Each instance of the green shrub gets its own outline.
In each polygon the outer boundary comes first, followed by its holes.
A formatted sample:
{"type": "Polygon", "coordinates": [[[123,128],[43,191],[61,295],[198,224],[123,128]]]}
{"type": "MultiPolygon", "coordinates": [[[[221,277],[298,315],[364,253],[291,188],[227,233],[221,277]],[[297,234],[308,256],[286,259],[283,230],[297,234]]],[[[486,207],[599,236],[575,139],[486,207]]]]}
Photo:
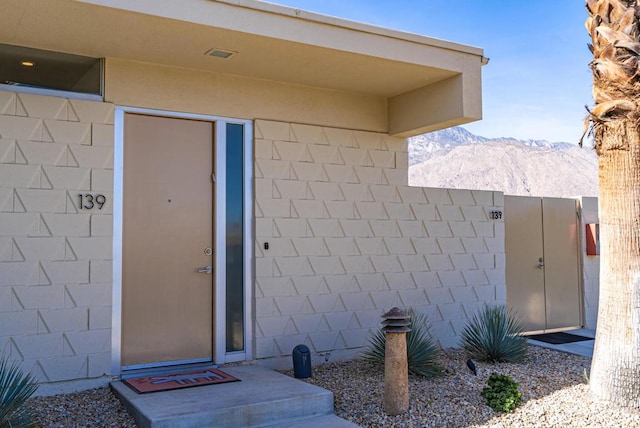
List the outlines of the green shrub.
{"type": "Polygon", "coordinates": [[[512,413],[521,403],[522,393],[518,391],[518,384],[510,377],[506,375],[501,375],[493,373],[487,381],[488,387],[483,388],[482,392],[482,396],[486,398],[489,406],[494,410],[498,412],[503,412],[512,413]]]}
{"type": "MultiPolygon", "coordinates": [[[[441,368],[436,361],[436,355],[438,350],[438,346],[430,334],[426,315],[417,312],[412,308],[408,308],[407,313],[410,317],[410,325],[411,331],[407,333],[407,348],[408,370],[411,374],[422,376],[433,376],[440,373],[441,368]]],[[[380,329],[373,334],[369,341],[369,346],[363,357],[368,360],[380,364],[384,364],[386,337],[384,331],[380,329]]]]}
{"type": "Polygon", "coordinates": [[[10,363],[8,359],[4,356],[0,356],[0,427],[36,427],[35,418],[32,410],[25,404],[28,398],[35,393],[38,387],[36,380],[30,373],[24,374],[16,363],[10,363]]]}
{"type": "Polygon", "coordinates": [[[462,332],[461,345],[472,357],[484,362],[521,362],[526,355],[526,337],[521,335],[522,329],[521,324],[512,311],[508,311],[504,306],[491,306],[485,305],[483,309],[474,315],[462,332]]]}

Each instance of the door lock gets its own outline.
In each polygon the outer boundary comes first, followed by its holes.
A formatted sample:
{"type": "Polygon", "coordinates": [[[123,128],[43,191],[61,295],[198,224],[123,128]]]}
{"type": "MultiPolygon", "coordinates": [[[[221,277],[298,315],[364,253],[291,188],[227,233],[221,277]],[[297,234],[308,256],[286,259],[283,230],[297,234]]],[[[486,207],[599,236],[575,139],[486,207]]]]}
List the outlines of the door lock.
{"type": "Polygon", "coordinates": [[[207,256],[210,256],[214,253],[213,252],[212,248],[207,248],[204,250],[204,254],[207,256]]]}
{"type": "Polygon", "coordinates": [[[542,269],[543,269],[545,265],[544,264],[543,258],[541,256],[539,259],[539,263],[537,267],[537,268],[542,269]]]}
{"type": "Polygon", "coordinates": [[[212,266],[208,265],[204,267],[203,268],[198,270],[198,273],[201,273],[212,274],[213,271],[212,266]]]}

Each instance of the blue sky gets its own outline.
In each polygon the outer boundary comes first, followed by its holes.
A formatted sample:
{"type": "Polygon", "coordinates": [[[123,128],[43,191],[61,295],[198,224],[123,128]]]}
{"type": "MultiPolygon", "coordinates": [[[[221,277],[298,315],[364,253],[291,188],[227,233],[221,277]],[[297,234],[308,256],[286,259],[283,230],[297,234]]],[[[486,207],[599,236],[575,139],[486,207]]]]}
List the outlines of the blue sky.
{"type": "Polygon", "coordinates": [[[275,0],[275,3],[347,19],[457,42],[483,48],[490,61],[483,69],[483,120],[465,126],[470,132],[487,137],[511,137],[576,143],[581,134],[583,119],[586,113],[584,106],[593,104],[591,96],[591,75],[588,65],[591,55],[587,48],[589,37],[584,25],[587,15],[583,0],[384,0],[275,0]]]}

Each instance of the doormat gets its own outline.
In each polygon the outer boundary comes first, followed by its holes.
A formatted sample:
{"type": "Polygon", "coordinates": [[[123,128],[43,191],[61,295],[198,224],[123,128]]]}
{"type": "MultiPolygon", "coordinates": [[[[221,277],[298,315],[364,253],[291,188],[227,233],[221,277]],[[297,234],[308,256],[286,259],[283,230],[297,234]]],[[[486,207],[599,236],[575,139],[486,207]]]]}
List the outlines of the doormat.
{"type": "Polygon", "coordinates": [[[208,385],[239,381],[240,380],[218,369],[211,368],[202,370],[163,374],[121,380],[135,391],[142,394],[147,393],[208,385]]]}
{"type": "Polygon", "coordinates": [[[576,342],[583,341],[594,340],[593,338],[576,335],[563,332],[557,332],[555,333],[550,333],[527,336],[526,335],[527,339],[530,339],[543,342],[551,344],[563,344],[576,342]]]}

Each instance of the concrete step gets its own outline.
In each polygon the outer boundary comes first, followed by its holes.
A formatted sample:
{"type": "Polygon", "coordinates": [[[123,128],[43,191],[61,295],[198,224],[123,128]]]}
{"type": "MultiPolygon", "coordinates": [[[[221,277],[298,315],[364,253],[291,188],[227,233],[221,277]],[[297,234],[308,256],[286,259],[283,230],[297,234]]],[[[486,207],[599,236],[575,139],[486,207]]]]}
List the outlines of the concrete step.
{"type": "MultiPolygon", "coordinates": [[[[315,423],[312,418],[329,416],[333,416],[331,425],[324,424],[315,426],[355,426],[351,425],[336,425],[332,423],[350,423],[333,415],[333,393],[324,389],[259,366],[245,366],[224,367],[220,369],[241,380],[236,382],[144,394],[138,394],[120,381],[112,382],[111,386],[115,393],[123,402],[141,428],[215,427],[231,427],[300,426],[299,421],[304,420],[304,426],[313,426],[305,423],[315,423]],[[292,426],[286,423],[297,420],[292,426]]],[[[322,419],[318,419],[318,423],[323,423],[322,419]]]]}
{"type": "Polygon", "coordinates": [[[325,415],[323,416],[319,416],[307,418],[293,419],[284,420],[274,424],[264,425],[259,428],[301,428],[299,427],[308,428],[357,428],[360,426],[334,415],[325,415]]]}

